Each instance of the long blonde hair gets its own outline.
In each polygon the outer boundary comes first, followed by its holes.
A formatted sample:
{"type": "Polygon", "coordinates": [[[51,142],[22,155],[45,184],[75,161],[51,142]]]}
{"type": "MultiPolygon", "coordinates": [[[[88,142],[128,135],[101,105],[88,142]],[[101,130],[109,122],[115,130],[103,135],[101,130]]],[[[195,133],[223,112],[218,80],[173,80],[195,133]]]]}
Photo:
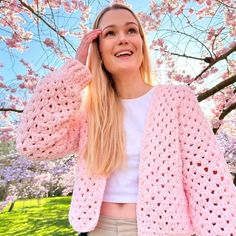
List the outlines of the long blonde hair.
{"type": "MultiPolygon", "coordinates": [[[[112,172],[126,164],[125,147],[125,141],[123,125],[123,110],[113,79],[102,63],[101,57],[98,48],[98,40],[95,40],[92,44],[90,50],[87,64],[92,76],[92,80],[88,86],[88,90],[86,102],[86,106],[88,122],[88,141],[85,147],[84,154],[83,155],[87,165],[89,174],[94,175],[98,175],[108,177],[112,172]]],[[[105,13],[111,10],[122,9],[129,11],[134,17],[138,23],[139,29],[143,42],[143,60],[140,67],[141,75],[145,82],[151,84],[151,72],[147,45],[143,29],[137,17],[127,6],[119,4],[114,4],[106,8],[98,15],[94,23],[93,29],[97,29],[99,25],[100,20],[105,13]]]]}

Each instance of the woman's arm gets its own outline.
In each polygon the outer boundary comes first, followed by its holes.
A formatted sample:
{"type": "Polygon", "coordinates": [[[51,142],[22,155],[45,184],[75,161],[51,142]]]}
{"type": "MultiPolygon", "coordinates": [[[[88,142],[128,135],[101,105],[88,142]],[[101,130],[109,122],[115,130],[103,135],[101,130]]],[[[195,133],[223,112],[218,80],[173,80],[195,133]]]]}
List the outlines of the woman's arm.
{"type": "Polygon", "coordinates": [[[38,83],[32,97],[28,102],[22,114],[19,126],[17,131],[16,146],[19,153],[31,159],[38,160],[48,159],[49,160],[59,158],[74,152],[78,147],[80,129],[84,122],[80,117],[78,110],[79,110],[81,103],[81,91],[90,82],[90,75],[87,68],[77,60],[71,59],[59,69],[51,73],[38,83]]]}
{"type": "Polygon", "coordinates": [[[80,45],[77,49],[75,59],[71,59],[61,68],[53,72],[47,76],[43,80],[39,82],[32,97],[24,109],[18,129],[16,141],[16,146],[19,152],[31,159],[37,160],[50,159],[50,160],[65,156],[78,150],[80,133],[81,127],[86,126],[84,117],[80,115],[79,109],[81,104],[81,91],[89,82],[91,77],[86,65],[89,48],[94,39],[96,39],[101,33],[101,29],[95,29],[85,34],[81,41],[80,45]]]}
{"type": "Polygon", "coordinates": [[[185,86],[180,86],[179,96],[180,100],[179,107],[180,143],[183,166],[183,179],[185,192],[188,200],[192,223],[197,236],[211,236],[215,235],[234,236],[236,232],[236,189],[234,185],[227,165],[223,154],[220,150],[216,138],[199,105],[195,95],[191,90],[191,89],[185,86]]]}

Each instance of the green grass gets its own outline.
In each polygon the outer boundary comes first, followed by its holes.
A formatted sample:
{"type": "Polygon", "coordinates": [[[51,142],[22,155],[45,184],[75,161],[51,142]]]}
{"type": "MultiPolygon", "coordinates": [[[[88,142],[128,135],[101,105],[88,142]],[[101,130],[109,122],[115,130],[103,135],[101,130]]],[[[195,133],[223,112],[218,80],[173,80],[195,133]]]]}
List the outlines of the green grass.
{"type": "Polygon", "coordinates": [[[15,204],[12,212],[8,212],[9,206],[6,207],[4,211],[0,215],[0,235],[3,236],[66,236],[74,236],[78,234],[73,230],[68,221],[68,214],[71,197],[54,197],[52,198],[44,198],[39,200],[35,199],[25,200],[18,200],[15,204]]]}

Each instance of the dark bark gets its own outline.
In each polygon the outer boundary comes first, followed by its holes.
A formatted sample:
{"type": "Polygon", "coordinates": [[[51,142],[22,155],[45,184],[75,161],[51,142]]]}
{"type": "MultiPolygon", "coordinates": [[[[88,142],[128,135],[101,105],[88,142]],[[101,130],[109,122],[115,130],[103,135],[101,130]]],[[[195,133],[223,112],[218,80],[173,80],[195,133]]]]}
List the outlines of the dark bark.
{"type": "Polygon", "coordinates": [[[11,212],[13,210],[15,202],[12,202],[8,211],[9,212],[11,212]]]}

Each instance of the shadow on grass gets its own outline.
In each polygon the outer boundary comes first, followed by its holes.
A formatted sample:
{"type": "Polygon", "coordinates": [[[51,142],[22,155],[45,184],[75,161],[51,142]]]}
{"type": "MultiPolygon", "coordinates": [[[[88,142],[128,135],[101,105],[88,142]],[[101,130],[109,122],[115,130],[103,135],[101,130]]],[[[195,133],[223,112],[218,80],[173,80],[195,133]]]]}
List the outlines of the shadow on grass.
{"type": "Polygon", "coordinates": [[[54,204],[66,205],[70,204],[71,200],[71,199],[67,197],[68,198],[64,198],[64,197],[62,198],[54,198],[56,199],[50,198],[46,203],[46,205],[56,205],[54,204]]]}

